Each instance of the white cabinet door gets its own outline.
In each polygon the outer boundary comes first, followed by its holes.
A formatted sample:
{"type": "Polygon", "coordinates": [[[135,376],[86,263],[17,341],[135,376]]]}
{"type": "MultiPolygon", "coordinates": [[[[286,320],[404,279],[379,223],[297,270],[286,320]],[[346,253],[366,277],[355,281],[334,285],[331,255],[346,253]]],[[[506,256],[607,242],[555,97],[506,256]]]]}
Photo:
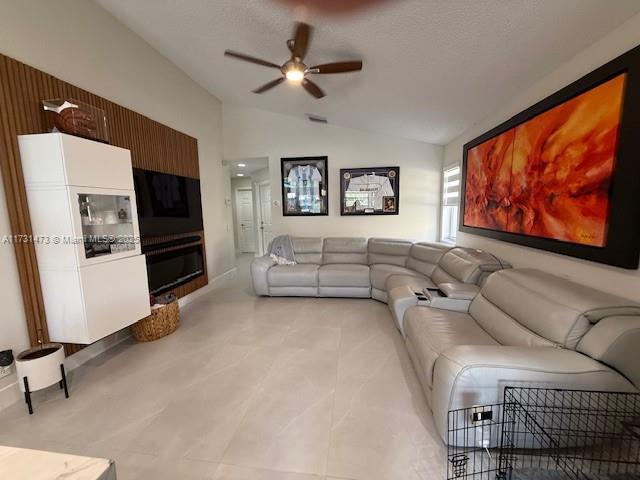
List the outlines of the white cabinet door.
{"type": "Polygon", "coordinates": [[[67,185],[97,187],[114,189],[133,190],[132,164],[129,150],[84,139],[69,135],[60,134],[67,179],[67,185]]]}
{"type": "Polygon", "coordinates": [[[89,343],[88,338],[87,326],[80,282],[80,275],[77,268],[52,270],[40,268],[40,279],[50,339],[55,342],[84,344],[89,343]]]}
{"type": "Polygon", "coordinates": [[[130,150],[60,133],[19,135],[19,142],[25,181],[28,186],[78,186],[130,190],[134,190],[130,150]]]}
{"type": "Polygon", "coordinates": [[[27,190],[28,202],[33,234],[35,238],[35,246],[39,270],[56,269],[75,269],[77,265],[77,246],[73,243],[65,240],[75,238],[72,217],[73,213],[68,204],[68,187],[60,186],[43,189],[37,188],[31,188],[27,190]]]}
{"type": "Polygon", "coordinates": [[[74,235],[72,241],[74,241],[79,265],[89,265],[141,254],[135,192],[131,190],[122,190],[82,187],[68,187],[74,235]]]}
{"type": "Polygon", "coordinates": [[[140,255],[132,257],[88,266],[80,267],[80,281],[84,299],[88,336],[87,343],[91,343],[130,325],[150,314],[148,285],[145,256],[140,255]]]}

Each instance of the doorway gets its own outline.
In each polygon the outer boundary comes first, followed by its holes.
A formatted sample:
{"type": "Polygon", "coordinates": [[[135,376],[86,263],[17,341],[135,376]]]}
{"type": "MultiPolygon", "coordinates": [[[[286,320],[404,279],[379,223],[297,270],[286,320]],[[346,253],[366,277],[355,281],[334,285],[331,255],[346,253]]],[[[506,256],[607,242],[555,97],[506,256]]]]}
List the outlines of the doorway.
{"type": "Polygon", "coordinates": [[[271,229],[271,223],[269,171],[269,162],[267,157],[226,160],[222,163],[228,167],[231,185],[230,197],[231,201],[234,244],[236,255],[248,254],[263,255],[267,245],[270,241],[271,229]],[[264,207],[263,202],[269,202],[269,208],[264,207]],[[266,230],[266,234],[262,233],[266,230]]]}
{"type": "Polygon", "coordinates": [[[260,251],[261,254],[265,254],[269,244],[273,238],[271,212],[271,185],[269,181],[264,181],[257,184],[258,198],[258,206],[257,211],[259,216],[258,220],[259,230],[260,231],[258,236],[260,251]]]}
{"type": "Polygon", "coordinates": [[[238,234],[238,249],[240,253],[256,253],[256,235],[254,225],[254,214],[253,191],[251,188],[236,189],[236,222],[238,234]]]}

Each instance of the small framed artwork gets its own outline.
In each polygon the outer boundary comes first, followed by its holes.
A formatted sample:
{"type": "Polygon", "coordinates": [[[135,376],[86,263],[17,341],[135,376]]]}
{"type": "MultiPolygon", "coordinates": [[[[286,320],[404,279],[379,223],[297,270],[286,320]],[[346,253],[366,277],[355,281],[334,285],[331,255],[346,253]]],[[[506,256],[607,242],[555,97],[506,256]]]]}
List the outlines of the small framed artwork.
{"type": "Polygon", "coordinates": [[[328,160],[328,156],[281,158],[282,192],[283,216],[317,216],[328,215],[328,183],[327,179],[328,165],[328,160]]]}
{"type": "Polygon", "coordinates": [[[341,188],[341,215],[399,215],[399,179],[400,167],[373,167],[371,168],[345,169],[340,170],[341,188]]]}

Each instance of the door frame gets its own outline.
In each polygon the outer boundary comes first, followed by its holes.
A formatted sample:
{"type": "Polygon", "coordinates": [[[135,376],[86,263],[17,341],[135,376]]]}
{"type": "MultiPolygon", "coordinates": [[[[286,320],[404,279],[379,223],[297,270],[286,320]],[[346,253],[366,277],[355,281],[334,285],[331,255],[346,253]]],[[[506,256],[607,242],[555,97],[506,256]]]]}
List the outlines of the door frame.
{"type": "Polygon", "coordinates": [[[256,194],[254,199],[256,207],[255,211],[256,227],[255,231],[257,236],[258,243],[257,244],[258,248],[256,254],[258,256],[262,256],[266,254],[266,245],[264,245],[264,241],[261,227],[262,221],[262,214],[261,203],[260,188],[266,186],[271,186],[271,180],[266,180],[255,183],[256,187],[256,194]]]}
{"type": "Polygon", "coordinates": [[[256,224],[255,215],[256,211],[255,210],[256,204],[254,200],[255,193],[253,188],[249,187],[237,188],[235,190],[235,219],[236,233],[238,240],[238,250],[242,253],[256,253],[258,248],[257,235],[255,229],[256,224]],[[254,252],[246,252],[242,249],[241,240],[241,228],[239,214],[239,202],[238,200],[240,192],[247,192],[247,191],[251,193],[251,199],[252,217],[254,241],[254,252]]]}

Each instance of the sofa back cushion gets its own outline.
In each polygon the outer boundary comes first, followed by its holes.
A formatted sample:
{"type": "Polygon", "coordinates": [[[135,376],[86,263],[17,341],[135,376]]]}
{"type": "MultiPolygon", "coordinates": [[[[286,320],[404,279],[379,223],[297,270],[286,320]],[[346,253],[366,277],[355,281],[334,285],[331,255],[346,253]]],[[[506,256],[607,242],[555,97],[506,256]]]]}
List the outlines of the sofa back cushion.
{"type": "Polygon", "coordinates": [[[411,241],[393,239],[371,238],[368,243],[368,259],[369,265],[382,264],[387,264],[396,265],[404,267],[406,263],[412,245],[411,241]]]}
{"type": "Polygon", "coordinates": [[[602,319],[587,332],[577,346],[577,350],[618,370],[638,388],[640,388],[640,315],[634,316],[613,316],[602,319]]]}
{"type": "Polygon", "coordinates": [[[338,238],[325,238],[324,242],[322,259],[324,264],[355,264],[368,265],[368,243],[366,238],[350,237],[340,237],[338,238]]]}
{"type": "MultiPolygon", "coordinates": [[[[474,299],[470,312],[482,327],[497,339],[513,321],[535,334],[565,348],[574,349],[593,323],[607,316],[640,313],[640,307],[629,301],[539,270],[522,268],[501,270],[489,276],[478,298],[474,299]],[[504,318],[483,313],[480,308],[485,300],[504,313],[504,318]]],[[[512,345],[520,345],[520,343],[506,343],[512,345]]]]}
{"type": "Polygon", "coordinates": [[[302,264],[322,264],[322,247],[323,243],[321,237],[292,237],[292,241],[296,262],[302,264]]]}
{"type": "Polygon", "coordinates": [[[463,247],[455,247],[443,254],[438,263],[431,276],[435,284],[460,282],[481,285],[489,274],[495,271],[510,267],[495,256],[482,250],[463,247]]]}
{"type": "Polygon", "coordinates": [[[559,347],[559,345],[537,334],[518,322],[494,304],[488,300],[481,293],[474,298],[470,307],[469,312],[479,325],[497,341],[502,345],[508,346],[529,347],[559,347]]]}
{"type": "Polygon", "coordinates": [[[416,271],[426,276],[431,277],[436,266],[445,252],[450,248],[441,244],[437,244],[425,242],[421,242],[412,245],[410,249],[409,256],[406,262],[406,267],[416,271]]]}

